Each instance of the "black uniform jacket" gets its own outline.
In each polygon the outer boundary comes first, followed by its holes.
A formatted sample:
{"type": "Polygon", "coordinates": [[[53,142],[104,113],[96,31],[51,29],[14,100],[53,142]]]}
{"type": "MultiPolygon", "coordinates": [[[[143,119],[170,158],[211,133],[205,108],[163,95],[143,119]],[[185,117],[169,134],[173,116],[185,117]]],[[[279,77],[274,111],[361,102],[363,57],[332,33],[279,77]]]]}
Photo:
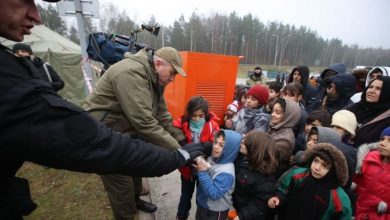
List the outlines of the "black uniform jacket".
{"type": "Polygon", "coordinates": [[[30,207],[21,205],[25,199],[29,200],[29,195],[21,196],[28,193],[28,182],[14,177],[16,171],[20,168],[24,161],[29,161],[50,167],[75,171],[96,173],[100,174],[109,173],[114,173],[133,176],[158,176],[169,173],[178,167],[184,165],[185,160],[178,151],[171,152],[165,149],[130,137],[116,132],[108,128],[103,124],[95,120],[79,107],[72,104],[63,99],[54,92],[50,84],[44,81],[32,63],[24,58],[17,58],[7,50],[4,46],[0,45],[0,219],[9,217],[16,213],[28,214],[34,207],[30,207]],[[23,197],[18,201],[19,196],[23,197]]]}

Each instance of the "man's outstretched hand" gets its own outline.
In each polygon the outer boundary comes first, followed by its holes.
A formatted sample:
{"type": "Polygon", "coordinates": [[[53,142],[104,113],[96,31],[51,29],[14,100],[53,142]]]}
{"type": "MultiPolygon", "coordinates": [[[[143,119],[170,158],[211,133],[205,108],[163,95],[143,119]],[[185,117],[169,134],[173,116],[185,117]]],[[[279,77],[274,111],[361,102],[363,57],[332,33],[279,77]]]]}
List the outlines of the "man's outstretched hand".
{"type": "Polygon", "coordinates": [[[204,148],[202,144],[199,143],[195,144],[188,144],[184,146],[180,149],[177,150],[180,152],[187,162],[193,160],[199,156],[203,155],[204,154],[203,152],[204,148]]]}

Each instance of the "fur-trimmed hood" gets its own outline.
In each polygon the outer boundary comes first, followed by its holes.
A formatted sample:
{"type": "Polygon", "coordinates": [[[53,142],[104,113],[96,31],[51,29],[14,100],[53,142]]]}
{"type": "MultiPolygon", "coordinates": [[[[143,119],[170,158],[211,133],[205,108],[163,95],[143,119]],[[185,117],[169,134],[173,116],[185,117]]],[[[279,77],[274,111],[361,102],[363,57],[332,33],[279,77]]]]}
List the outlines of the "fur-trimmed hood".
{"type": "Polygon", "coordinates": [[[357,156],[356,173],[359,174],[361,173],[361,170],[364,158],[366,157],[369,152],[378,148],[378,146],[379,142],[374,142],[376,143],[362,144],[358,149],[357,156]]]}
{"type": "Polygon", "coordinates": [[[333,164],[332,166],[334,167],[337,178],[338,181],[341,186],[345,186],[347,182],[349,177],[348,172],[348,168],[346,159],[342,152],[333,145],[328,143],[319,143],[311,150],[309,150],[305,153],[303,161],[306,164],[310,164],[317,152],[321,152],[319,151],[326,152],[333,160],[333,164]]]}

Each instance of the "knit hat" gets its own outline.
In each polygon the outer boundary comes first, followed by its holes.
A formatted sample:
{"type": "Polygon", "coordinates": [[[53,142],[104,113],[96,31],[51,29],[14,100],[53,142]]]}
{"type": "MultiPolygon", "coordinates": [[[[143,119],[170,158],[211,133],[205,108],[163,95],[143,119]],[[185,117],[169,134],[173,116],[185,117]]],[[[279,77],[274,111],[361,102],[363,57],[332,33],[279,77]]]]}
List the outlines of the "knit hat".
{"type": "Polygon", "coordinates": [[[21,50],[25,51],[29,53],[31,56],[33,53],[31,47],[29,45],[21,43],[17,43],[13,45],[13,48],[12,48],[15,53],[17,52],[15,51],[21,50]]]}
{"type": "Polygon", "coordinates": [[[355,114],[350,111],[346,110],[342,110],[338,111],[333,115],[332,120],[331,126],[337,126],[345,130],[350,134],[352,139],[355,135],[355,131],[357,128],[357,124],[358,126],[357,120],[355,114]]]}
{"type": "Polygon", "coordinates": [[[178,73],[184,77],[186,77],[187,74],[185,72],[182,68],[182,60],[180,55],[176,49],[172,47],[165,47],[158,49],[155,53],[155,55],[161,58],[173,66],[173,67],[176,71],[178,73]]]}
{"type": "Polygon", "coordinates": [[[388,127],[384,129],[381,134],[380,137],[381,138],[384,136],[390,136],[390,127],[388,127]]]}
{"type": "Polygon", "coordinates": [[[260,85],[255,85],[248,90],[247,95],[248,96],[250,95],[256,98],[259,102],[259,104],[263,105],[267,104],[269,96],[269,92],[267,87],[260,85]]]}
{"type": "Polygon", "coordinates": [[[234,111],[232,112],[237,113],[238,109],[238,105],[234,102],[230,104],[229,104],[227,108],[229,110],[234,111]]]}

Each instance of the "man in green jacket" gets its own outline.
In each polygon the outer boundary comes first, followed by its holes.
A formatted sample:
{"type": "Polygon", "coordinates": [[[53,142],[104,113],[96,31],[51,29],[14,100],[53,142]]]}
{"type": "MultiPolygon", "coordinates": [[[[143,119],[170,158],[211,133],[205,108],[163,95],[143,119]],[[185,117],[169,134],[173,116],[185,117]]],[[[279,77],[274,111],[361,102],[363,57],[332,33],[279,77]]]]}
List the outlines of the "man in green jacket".
{"type": "MultiPolygon", "coordinates": [[[[151,143],[156,144],[170,150],[174,150],[180,147],[179,141],[186,139],[181,131],[172,126],[172,119],[167,109],[163,95],[164,87],[175,80],[177,73],[186,76],[186,74],[182,68],[182,60],[177,50],[171,47],[164,47],[155,52],[142,50],[135,54],[126,53],[124,59],[110,67],[107,71],[97,83],[94,91],[88,96],[84,107],[92,116],[106,124],[114,130],[139,138],[151,143]]],[[[108,175],[101,175],[102,180],[107,192],[116,219],[138,219],[137,209],[148,212],[154,212],[157,208],[156,206],[140,199],[139,196],[142,186],[142,182],[141,178],[130,177],[121,175],[108,175]]]]}

